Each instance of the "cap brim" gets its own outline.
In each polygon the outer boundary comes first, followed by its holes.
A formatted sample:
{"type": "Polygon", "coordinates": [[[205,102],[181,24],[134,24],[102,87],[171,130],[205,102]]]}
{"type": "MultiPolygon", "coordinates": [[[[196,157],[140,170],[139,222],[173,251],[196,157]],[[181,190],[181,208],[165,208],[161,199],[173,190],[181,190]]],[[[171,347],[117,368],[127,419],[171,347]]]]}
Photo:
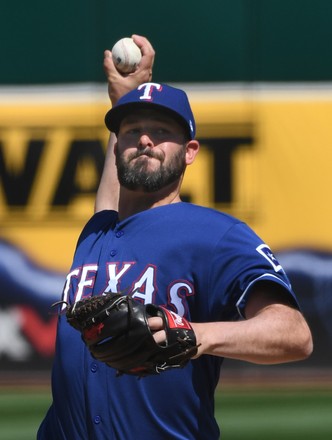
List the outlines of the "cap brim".
{"type": "MultiPolygon", "coordinates": [[[[133,111],[137,108],[142,108],[148,106],[141,103],[137,103],[129,103],[114,107],[107,112],[105,118],[105,124],[108,129],[116,134],[118,134],[119,129],[122,119],[129,113],[133,111]]],[[[154,105],[149,104],[150,107],[154,105]]]]}
{"type": "Polygon", "coordinates": [[[131,103],[127,103],[122,105],[116,106],[108,111],[105,116],[105,124],[108,129],[113,132],[117,135],[119,131],[120,125],[123,119],[130,113],[138,109],[150,109],[154,108],[170,116],[180,124],[185,130],[188,134],[190,139],[192,137],[187,124],[187,121],[183,118],[175,111],[165,106],[153,103],[133,102],[131,103]]]}

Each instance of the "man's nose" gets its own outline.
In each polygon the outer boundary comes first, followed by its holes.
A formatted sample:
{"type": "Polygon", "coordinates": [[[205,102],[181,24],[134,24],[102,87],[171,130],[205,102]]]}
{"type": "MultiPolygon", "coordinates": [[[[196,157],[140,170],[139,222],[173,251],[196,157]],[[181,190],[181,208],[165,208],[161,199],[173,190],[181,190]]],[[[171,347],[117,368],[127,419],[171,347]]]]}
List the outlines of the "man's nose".
{"type": "Polygon", "coordinates": [[[143,135],[142,133],[139,139],[139,146],[143,147],[147,147],[147,146],[151,148],[155,145],[154,144],[151,138],[148,134],[144,133],[143,135]]]}

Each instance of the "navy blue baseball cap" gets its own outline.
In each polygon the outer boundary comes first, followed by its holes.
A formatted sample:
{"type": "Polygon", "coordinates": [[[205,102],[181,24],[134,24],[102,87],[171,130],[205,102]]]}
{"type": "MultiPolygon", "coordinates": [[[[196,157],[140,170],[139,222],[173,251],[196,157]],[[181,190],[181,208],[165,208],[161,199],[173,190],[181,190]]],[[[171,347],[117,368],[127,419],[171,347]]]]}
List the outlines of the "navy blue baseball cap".
{"type": "Polygon", "coordinates": [[[145,108],[155,108],[165,112],[178,121],[187,131],[189,139],[194,139],[196,131],[196,127],[194,118],[187,95],[183,90],[165,84],[151,83],[144,83],[137,88],[131,91],[119,99],[119,101],[107,113],[105,117],[105,123],[108,129],[117,135],[122,119],[136,109],[145,108]]]}

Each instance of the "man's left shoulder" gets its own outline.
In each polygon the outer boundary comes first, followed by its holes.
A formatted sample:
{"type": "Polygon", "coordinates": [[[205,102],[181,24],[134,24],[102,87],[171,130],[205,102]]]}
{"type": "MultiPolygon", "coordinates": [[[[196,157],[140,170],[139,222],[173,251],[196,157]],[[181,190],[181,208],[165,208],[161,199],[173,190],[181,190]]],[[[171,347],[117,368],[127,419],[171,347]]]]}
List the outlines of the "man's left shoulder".
{"type": "Polygon", "coordinates": [[[184,203],[183,208],[187,217],[195,219],[198,221],[201,219],[201,221],[210,222],[214,222],[227,224],[230,226],[237,224],[242,223],[242,221],[224,212],[218,210],[214,208],[198,205],[190,203],[184,203]]]}

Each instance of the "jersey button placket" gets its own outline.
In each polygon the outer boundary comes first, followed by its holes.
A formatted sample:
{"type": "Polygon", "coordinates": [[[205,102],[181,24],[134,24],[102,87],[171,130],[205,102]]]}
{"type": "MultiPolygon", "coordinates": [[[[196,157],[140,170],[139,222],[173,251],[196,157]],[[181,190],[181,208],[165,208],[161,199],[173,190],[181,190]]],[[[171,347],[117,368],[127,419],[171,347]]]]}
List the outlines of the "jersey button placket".
{"type": "MultiPolygon", "coordinates": [[[[124,231],[122,230],[117,230],[115,233],[115,237],[117,238],[121,238],[124,234],[124,231]]],[[[117,250],[115,249],[111,249],[110,253],[111,257],[113,257],[117,254],[117,250]]]]}

